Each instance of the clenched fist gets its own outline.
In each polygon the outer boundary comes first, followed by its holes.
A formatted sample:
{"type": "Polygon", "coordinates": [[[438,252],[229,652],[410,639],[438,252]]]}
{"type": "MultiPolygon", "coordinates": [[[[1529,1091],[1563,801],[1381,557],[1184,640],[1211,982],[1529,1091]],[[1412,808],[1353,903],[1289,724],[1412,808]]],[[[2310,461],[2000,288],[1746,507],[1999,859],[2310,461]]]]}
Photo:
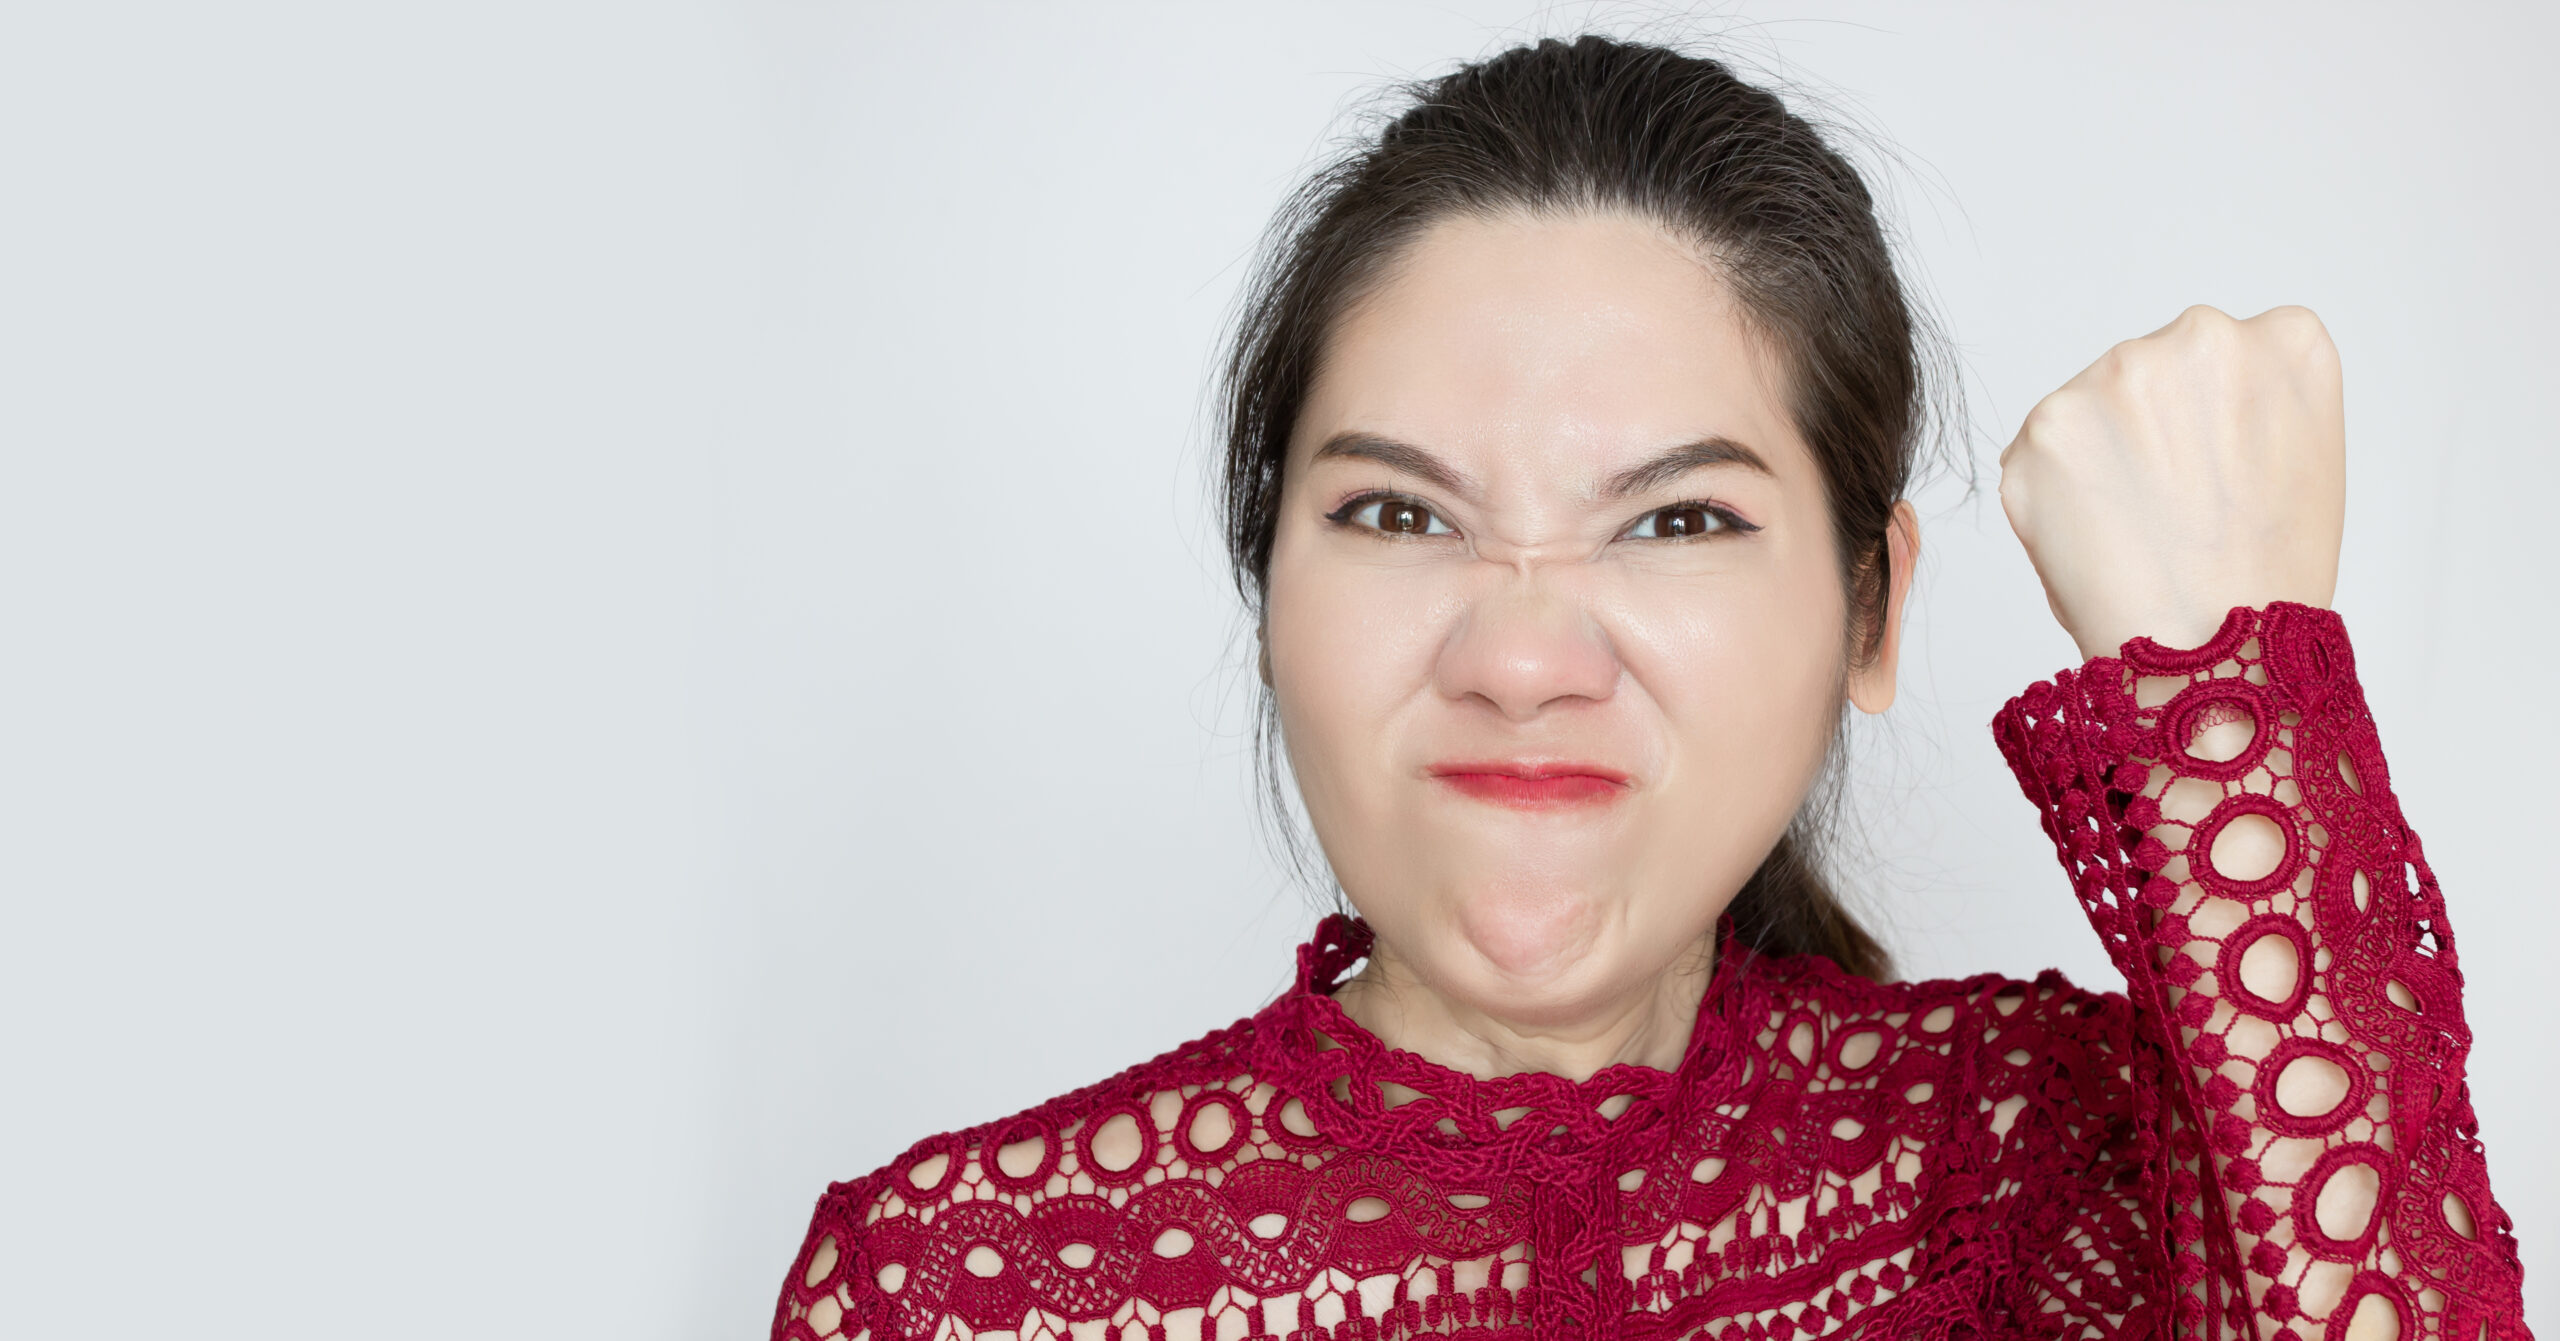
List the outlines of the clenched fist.
{"type": "Polygon", "coordinates": [[[2208,306],[2194,306],[2159,331],[2117,345],[2034,407],[2000,458],[2002,507],[2043,583],[2052,611],[2086,657],[2113,655],[2135,635],[2184,649],[2207,641],[2231,607],[2285,600],[2326,608],[2334,596],[2343,522],[2344,478],[2343,405],[2338,355],[2322,323],[2309,309],[2287,305],[2241,321],[2208,306]]]}

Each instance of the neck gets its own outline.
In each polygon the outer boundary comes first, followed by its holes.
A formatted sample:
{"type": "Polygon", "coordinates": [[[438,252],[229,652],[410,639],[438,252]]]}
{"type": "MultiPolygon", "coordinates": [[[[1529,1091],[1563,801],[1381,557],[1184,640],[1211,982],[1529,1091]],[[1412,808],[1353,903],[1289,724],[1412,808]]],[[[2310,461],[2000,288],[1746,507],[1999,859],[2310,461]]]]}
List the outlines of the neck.
{"type": "Polygon", "coordinates": [[[1485,1080],[1523,1073],[1548,1073],[1580,1082],[1610,1065],[1631,1064],[1667,1071],[1676,1069],[1686,1050],[1714,964],[1716,942],[1711,934],[1662,972],[1624,992],[1595,1001],[1563,1018],[1524,1020],[1453,998],[1422,983],[1383,942],[1373,947],[1364,971],[1335,990],[1334,998],[1351,1019],[1388,1046],[1417,1054],[1435,1063],[1485,1080]]]}

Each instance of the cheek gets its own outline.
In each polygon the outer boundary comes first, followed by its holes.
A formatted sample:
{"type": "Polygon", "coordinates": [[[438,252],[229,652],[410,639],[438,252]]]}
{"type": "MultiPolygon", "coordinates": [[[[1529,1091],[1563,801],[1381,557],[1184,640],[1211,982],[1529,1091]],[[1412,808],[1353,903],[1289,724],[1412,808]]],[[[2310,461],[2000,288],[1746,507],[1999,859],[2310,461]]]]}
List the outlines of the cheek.
{"type": "Polygon", "coordinates": [[[1845,599],[1826,556],[1799,556],[1749,581],[1718,582],[1685,589],[1668,584],[1630,586],[1625,594],[1618,648],[1631,676],[1655,702],[1666,733],[1675,786],[1714,793],[1719,803],[1792,812],[1792,802],[1821,760],[1837,718],[1843,690],[1845,599]]]}
{"type": "Polygon", "coordinates": [[[1346,563],[1284,526],[1275,543],[1266,602],[1266,633],[1276,698],[1291,762],[1312,808],[1332,794],[1380,785],[1394,726],[1420,704],[1429,687],[1433,659],[1442,641],[1450,600],[1428,565],[1346,563]]]}

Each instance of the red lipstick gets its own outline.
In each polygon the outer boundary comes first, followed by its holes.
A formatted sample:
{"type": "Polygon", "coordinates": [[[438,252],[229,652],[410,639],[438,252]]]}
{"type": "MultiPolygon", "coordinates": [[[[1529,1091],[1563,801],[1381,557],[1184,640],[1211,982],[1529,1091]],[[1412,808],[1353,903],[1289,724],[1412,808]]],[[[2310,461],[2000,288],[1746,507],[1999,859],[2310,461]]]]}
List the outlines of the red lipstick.
{"type": "Polygon", "coordinates": [[[1434,764],[1427,770],[1436,781],[1469,798],[1516,809],[1544,810],[1607,805],[1628,793],[1627,774],[1595,764],[1576,762],[1466,761],[1434,764]]]}

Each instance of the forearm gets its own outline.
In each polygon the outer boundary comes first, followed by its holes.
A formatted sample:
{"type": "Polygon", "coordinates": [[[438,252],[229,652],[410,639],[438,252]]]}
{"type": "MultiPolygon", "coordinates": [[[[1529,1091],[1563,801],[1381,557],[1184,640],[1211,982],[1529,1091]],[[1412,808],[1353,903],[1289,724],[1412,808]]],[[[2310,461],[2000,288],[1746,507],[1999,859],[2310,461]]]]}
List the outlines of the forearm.
{"type": "Polygon", "coordinates": [[[2194,653],[2136,642],[2014,700],[1995,723],[2004,752],[2041,809],[2089,916],[2127,980],[2141,1032],[2168,1055],[2174,1092],[2158,1096],[2171,1131],[2167,1215],[2192,1281],[2184,1322],[2253,1320],[2256,1335],[2316,1335],[2336,1316],[2401,1311],[2404,1336],[2520,1335],[2516,1260],[2505,1216],[2490,1199],[2463,1080],[2467,1046],[2452,939],[2432,877],[2394,799],[2341,624],[2326,610],[2282,603],[2234,613],[2219,636],[2194,653]]]}

